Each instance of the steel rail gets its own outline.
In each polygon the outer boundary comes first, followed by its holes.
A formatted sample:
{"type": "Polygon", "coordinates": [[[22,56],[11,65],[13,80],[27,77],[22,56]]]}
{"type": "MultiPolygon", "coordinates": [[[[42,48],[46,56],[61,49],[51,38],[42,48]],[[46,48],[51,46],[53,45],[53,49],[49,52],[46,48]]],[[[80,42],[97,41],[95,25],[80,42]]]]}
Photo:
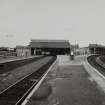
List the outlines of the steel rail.
{"type": "Polygon", "coordinates": [[[0,103],[2,103],[2,105],[20,105],[20,104],[26,97],[33,88],[43,76],[51,64],[54,62],[55,58],[51,59],[49,60],[51,61],[49,61],[44,65],[41,67],[36,71],[25,78],[16,84],[14,85],[10,88],[5,91],[1,94],[0,95],[0,103]]]}

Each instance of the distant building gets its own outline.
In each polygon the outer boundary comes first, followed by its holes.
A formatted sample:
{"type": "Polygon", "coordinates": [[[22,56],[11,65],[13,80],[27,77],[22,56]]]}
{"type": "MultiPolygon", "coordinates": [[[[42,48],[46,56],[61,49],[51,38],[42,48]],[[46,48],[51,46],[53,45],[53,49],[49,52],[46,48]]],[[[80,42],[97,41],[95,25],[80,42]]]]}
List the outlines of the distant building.
{"type": "Polygon", "coordinates": [[[10,49],[7,47],[0,47],[0,51],[8,51],[10,49]]]}
{"type": "Polygon", "coordinates": [[[70,44],[68,40],[31,40],[31,41],[29,45],[31,51],[31,55],[57,55],[70,54],[70,44]]]}
{"type": "Polygon", "coordinates": [[[27,46],[16,46],[16,50],[17,56],[31,56],[30,48],[27,46]]]}
{"type": "Polygon", "coordinates": [[[16,52],[15,52],[14,48],[4,47],[0,47],[0,57],[15,56],[16,56],[16,52]]]}
{"type": "Polygon", "coordinates": [[[89,44],[89,50],[91,54],[99,54],[104,55],[105,53],[105,46],[104,45],[94,44],[89,44]]]}
{"type": "Polygon", "coordinates": [[[74,55],[82,55],[95,54],[99,54],[104,55],[105,53],[105,46],[97,44],[90,44],[88,45],[90,46],[86,47],[75,49],[74,53],[76,54],[74,55]]]}
{"type": "Polygon", "coordinates": [[[86,55],[90,54],[89,47],[85,47],[81,48],[75,49],[74,54],[77,55],[86,55]]]}

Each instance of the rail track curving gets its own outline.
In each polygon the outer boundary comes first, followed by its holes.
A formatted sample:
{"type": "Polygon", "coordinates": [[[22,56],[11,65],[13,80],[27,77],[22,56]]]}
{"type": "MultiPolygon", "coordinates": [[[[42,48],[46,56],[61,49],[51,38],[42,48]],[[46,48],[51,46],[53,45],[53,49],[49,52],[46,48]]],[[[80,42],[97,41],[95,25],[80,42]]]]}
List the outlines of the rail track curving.
{"type": "Polygon", "coordinates": [[[105,62],[102,61],[101,60],[100,58],[100,60],[101,62],[100,62],[96,59],[101,57],[102,58],[100,55],[92,55],[88,57],[87,60],[91,66],[92,66],[97,70],[103,75],[105,76],[105,67],[104,66],[105,62]],[[102,65],[102,63],[103,62],[103,63],[102,65]]]}

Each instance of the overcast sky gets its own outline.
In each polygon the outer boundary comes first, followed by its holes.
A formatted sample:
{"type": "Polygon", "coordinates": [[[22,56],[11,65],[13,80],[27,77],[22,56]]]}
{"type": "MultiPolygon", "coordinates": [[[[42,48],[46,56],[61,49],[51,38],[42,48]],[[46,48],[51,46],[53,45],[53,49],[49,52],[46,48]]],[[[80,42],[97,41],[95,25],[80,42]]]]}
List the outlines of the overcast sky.
{"type": "Polygon", "coordinates": [[[65,39],[70,40],[70,43],[79,43],[81,47],[82,46],[86,46],[90,43],[95,43],[104,44],[105,46],[105,0],[0,0],[0,46],[8,46],[13,47],[16,45],[25,45],[29,44],[31,38],[32,39],[65,39]]]}

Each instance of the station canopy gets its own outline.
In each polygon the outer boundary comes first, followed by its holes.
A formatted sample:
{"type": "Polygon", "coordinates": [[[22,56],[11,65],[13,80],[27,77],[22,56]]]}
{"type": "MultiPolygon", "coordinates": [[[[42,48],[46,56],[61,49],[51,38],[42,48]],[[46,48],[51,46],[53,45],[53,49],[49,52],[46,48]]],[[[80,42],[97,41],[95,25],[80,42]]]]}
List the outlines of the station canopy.
{"type": "Polygon", "coordinates": [[[31,40],[31,43],[30,41],[29,47],[34,48],[70,48],[70,44],[68,40],[31,40]]]}

